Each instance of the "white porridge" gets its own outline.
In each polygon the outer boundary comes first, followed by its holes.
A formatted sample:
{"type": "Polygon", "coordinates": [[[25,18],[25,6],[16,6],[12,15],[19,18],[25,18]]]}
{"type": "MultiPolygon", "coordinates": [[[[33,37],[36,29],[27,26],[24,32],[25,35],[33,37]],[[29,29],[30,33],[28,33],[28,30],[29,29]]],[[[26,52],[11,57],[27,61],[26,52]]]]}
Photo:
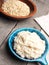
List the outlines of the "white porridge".
{"type": "Polygon", "coordinates": [[[25,57],[30,59],[34,58],[38,58],[39,57],[44,53],[45,49],[45,41],[40,38],[35,32],[32,33],[28,31],[21,31],[23,32],[19,32],[17,35],[16,37],[15,35],[14,42],[14,48],[17,54],[18,53],[21,57],[25,58],[25,57]]]}
{"type": "Polygon", "coordinates": [[[2,5],[2,7],[3,11],[11,15],[18,16],[26,16],[30,14],[30,7],[25,3],[18,0],[9,0],[5,1],[2,5]]]}

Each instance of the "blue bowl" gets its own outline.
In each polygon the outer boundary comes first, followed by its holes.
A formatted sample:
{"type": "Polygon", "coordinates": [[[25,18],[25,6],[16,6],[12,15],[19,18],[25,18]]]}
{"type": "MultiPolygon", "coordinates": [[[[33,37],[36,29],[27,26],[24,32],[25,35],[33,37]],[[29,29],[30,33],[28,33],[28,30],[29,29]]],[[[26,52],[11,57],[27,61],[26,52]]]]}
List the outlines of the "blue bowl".
{"type": "Polygon", "coordinates": [[[38,62],[42,64],[43,65],[47,65],[48,64],[46,60],[46,55],[48,51],[48,42],[44,35],[38,30],[33,28],[20,28],[22,29],[18,29],[11,33],[11,35],[9,37],[8,42],[8,46],[11,52],[15,57],[20,59],[21,60],[31,62],[38,62]],[[42,40],[45,40],[45,45],[46,47],[44,53],[41,55],[42,56],[36,59],[29,59],[23,58],[16,53],[13,48],[13,45],[14,37],[17,36],[18,33],[22,31],[26,31],[35,32],[39,35],[42,40]]]}

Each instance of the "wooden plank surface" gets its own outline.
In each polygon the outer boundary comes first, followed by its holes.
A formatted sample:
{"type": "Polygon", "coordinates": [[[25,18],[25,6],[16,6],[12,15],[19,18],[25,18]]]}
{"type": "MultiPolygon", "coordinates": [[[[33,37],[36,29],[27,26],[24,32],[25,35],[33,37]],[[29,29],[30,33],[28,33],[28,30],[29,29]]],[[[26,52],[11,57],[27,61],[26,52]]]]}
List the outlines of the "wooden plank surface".
{"type": "Polygon", "coordinates": [[[37,11],[34,17],[40,17],[38,16],[46,15],[49,11],[49,0],[43,0],[45,2],[42,2],[42,0],[37,0],[33,0],[37,7],[37,11]]]}
{"type": "Polygon", "coordinates": [[[13,28],[16,24],[18,22],[16,21],[12,21],[11,19],[3,18],[2,14],[0,14],[0,45],[1,45],[3,41],[13,28]]]}
{"type": "Polygon", "coordinates": [[[17,25],[14,29],[14,30],[20,28],[27,27],[29,27],[33,28],[33,27],[40,30],[40,28],[37,24],[33,19],[33,17],[22,21],[19,21],[17,25]]]}

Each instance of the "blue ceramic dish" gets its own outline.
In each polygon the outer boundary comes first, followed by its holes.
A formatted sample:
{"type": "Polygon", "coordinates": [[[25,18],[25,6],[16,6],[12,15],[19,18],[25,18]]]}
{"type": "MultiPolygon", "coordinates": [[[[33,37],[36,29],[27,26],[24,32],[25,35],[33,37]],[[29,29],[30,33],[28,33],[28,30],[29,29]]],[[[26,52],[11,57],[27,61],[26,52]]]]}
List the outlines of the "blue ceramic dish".
{"type": "Polygon", "coordinates": [[[46,55],[48,51],[48,42],[44,35],[38,30],[33,28],[23,28],[16,30],[12,33],[11,34],[9,37],[8,41],[8,45],[11,52],[15,57],[20,59],[21,60],[31,62],[38,62],[42,64],[43,65],[48,65],[47,61],[46,60],[46,55]],[[45,44],[46,47],[44,53],[41,55],[42,56],[36,59],[29,59],[23,58],[16,53],[13,48],[13,45],[14,37],[20,32],[22,31],[26,31],[35,32],[39,35],[42,40],[45,40],[46,43],[45,44]]]}

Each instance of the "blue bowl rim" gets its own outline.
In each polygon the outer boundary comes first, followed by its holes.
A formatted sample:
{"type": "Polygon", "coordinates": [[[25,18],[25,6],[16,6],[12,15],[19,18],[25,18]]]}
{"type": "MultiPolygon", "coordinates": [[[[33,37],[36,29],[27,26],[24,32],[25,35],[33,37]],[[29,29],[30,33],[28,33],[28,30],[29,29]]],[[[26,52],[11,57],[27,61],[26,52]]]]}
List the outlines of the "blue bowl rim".
{"type": "Polygon", "coordinates": [[[41,57],[45,58],[48,51],[48,42],[46,38],[38,29],[32,28],[28,28],[24,27],[26,28],[21,28],[17,29],[10,34],[8,40],[8,46],[12,54],[16,57],[23,61],[33,62],[34,60],[34,62],[38,60],[39,59],[43,58],[41,57]],[[15,52],[11,47],[10,45],[10,41],[12,37],[15,33],[16,32],[20,30],[25,30],[25,29],[29,30],[28,29],[34,30],[39,33],[42,34],[45,39],[47,43],[47,49],[45,53],[42,53],[44,54],[40,57],[36,59],[27,59],[23,58],[16,53],[15,52]]]}

